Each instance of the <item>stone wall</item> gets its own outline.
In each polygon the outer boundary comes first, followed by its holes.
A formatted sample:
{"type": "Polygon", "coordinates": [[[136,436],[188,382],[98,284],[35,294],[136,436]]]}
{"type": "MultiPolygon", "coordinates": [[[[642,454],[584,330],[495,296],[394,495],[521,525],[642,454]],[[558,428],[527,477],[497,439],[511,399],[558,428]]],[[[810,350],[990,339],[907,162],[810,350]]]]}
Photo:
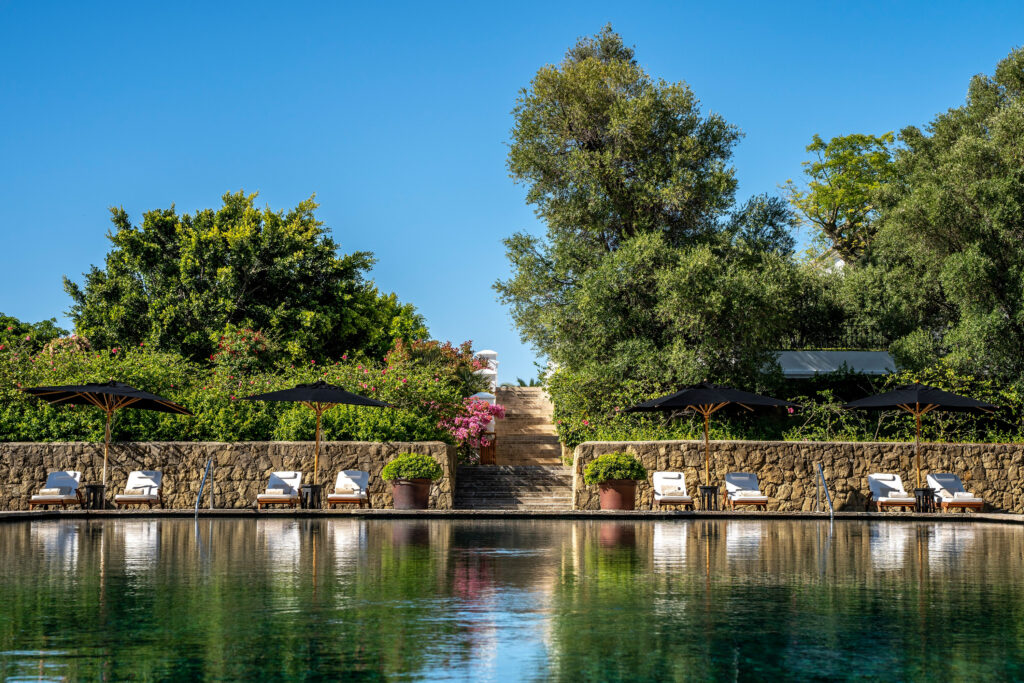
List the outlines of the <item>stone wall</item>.
{"type": "MultiPolygon", "coordinates": [[[[711,474],[713,483],[721,483],[726,473],[736,471],[754,472],[759,478],[762,491],[771,499],[767,509],[789,511],[814,510],[816,499],[816,463],[821,462],[836,511],[862,511],[866,509],[868,489],[867,474],[879,472],[897,473],[901,476],[908,491],[915,487],[914,447],[911,443],[713,441],[711,445],[711,474]]],[[[968,490],[982,497],[990,511],[1024,513],[1024,491],[1020,479],[1024,462],[1024,444],[921,444],[922,482],[928,472],[952,472],[960,477],[968,490]]],[[[638,482],[637,509],[651,509],[653,493],[649,474],[661,470],[684,472],[689,493],[695,497],[704,475],[704,444],[700,441],[658,441],[654,442],[586,442],[576,447],[573,457],[573,509],[599,509],[598,487],[585,485],[582,478],[583,467],[599,455],[619,451],[629,452],[637,456],[649,472],[648,481],[638,482]]],[[[822,495],[822,509],[827,509],[822,495]]]]}
{"type": "MultiPolygon", "coordinates": [[[[310,442],[252,442],[230,443],[189,442],[112,443],[109,461],[107,498],[112,501],[114,493],[123,491],[129,471],[141,468],[163,471],[163,492],[165,508],[193,508],[207,460],[213,458],[214,505],[218,508],[245,508],[253,505],[257,494],[265,489],[271,471],[303,471],[303,483],[311,482],[314,444],[310,442]]],[[[433,508],[452,509],[456,460],[455,447],[441,442],[403,442],[383,443],[361,442],[326,442],[321,444],[320,463],[320,482],[332,488],[338,472],[345,469],[364,470],[370,472],[370,501],[373,508],[392,507],[391,487],[379,477],[384,465],[400,453],[411,451],[428,454],[441,464],[445,476],[432,486],[430,503],[433,508]]],[[[82,472],[82,483],[101,483],[103,446],[91,443],[0,443],[0,510],[27,509],[28,500],[43,484],[48,472],[56,470],[77,470],[82,472]]],[[[208,507],[208,490],[203,493],[202,507],[208,507]]]]}

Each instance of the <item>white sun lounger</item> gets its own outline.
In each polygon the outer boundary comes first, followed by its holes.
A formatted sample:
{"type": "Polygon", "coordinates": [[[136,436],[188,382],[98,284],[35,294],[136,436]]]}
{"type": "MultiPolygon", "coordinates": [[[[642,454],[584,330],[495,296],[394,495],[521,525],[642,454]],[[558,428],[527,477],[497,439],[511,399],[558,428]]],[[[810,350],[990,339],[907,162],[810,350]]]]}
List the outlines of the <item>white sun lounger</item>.
{"type": "Polygon", "coordinates": [[[131,505],[146,505],[151,509],[155,503],[163,508],[161,484],[163,473],[156,471],[134,471],[129,474],[124,493],[115,496],[115,504],[118,508],[131,505]]]}
{"type": "Polygon", "coordinates": [[[31,496],[29,503],[29,509],[38,506],[42,507],[54,505],[59,505],[64,509],[70,504],[82,505],[84,503],[79,488],[81,473],[77,471],[57,471],[49,473],[43,487],[38,494],[31,496]]]}
{"type": "Polygon", "coordinates": [[[735,511],[736,505],[747,505],[767,509],[768,498],[760,491],[758,479],[755,474],[743,472],[727,473],[725,478],[726,490],[726,505],[735,511]]]}
{"type": "Polygon", "coordinates": [[[927,485],[935,491],[935,501],[943,513],[950,508],[960,508],[965,511],[971,509],[982,510],[984,506],[984,500],[967,491],[959,477],[951,473],[935,473],[927,475],[927,485]]]}
{"type": "Polygon", "coordinates": [[[302,473],[294,471],[271,472],[266,492],[257,495],[257,510],[267,505],[287,505],[291,507],[298,507],[300,500],[299,488],[301,484],[302,473]]]}
{"type": "Polygon", "coordinates": [[[369,508],[368,487],[369,473],[365,471],[353,470],[345,470],[338,473],[334,490],[328,494],[327,499],[328,508],[341,504],[358,504],[361,509],[365,503],[369,508]]]}
{"type": "Polygon", "coordinates": [[[660,471],[653,474],[652,479],[654,494],[654,504],[659,507],[670,505],[694,508],[694,499],[688,495],[684,473],[660,471]]]}
{"type": "Polygon", "coordinates": [[[907,493],[899,475],[886,473],[868,474],[868,481],[870,493],[869,506],[873,501],[879,512],[888,507],[914,508],[916,504],[916,499],[907,493]]]}

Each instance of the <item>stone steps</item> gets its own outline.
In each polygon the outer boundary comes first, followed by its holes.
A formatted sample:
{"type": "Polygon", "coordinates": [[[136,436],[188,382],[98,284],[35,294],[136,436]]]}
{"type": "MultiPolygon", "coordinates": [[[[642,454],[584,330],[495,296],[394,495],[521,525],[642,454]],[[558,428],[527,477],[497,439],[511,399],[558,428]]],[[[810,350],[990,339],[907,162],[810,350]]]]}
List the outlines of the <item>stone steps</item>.
{"type": "Polygon", "coordinates": [[[496,436],[495,459],[498,464],[561,466],[561,447],[557,437],[557,430],[552,422],[553,406],[542,387],[499,387],[496,392],[496,401],[505,407],[505,418],[497,421],[495,429],[496,436]]]}
{"type": "Polygon", "coordinates": [[[551,511],[567,510],[571,508],[571,496],[572,478],[570,470],[563,467],[517,465],[513,466],[464,466],[458,468],[454,501],[456,509],[493,509],[551,511]]]}

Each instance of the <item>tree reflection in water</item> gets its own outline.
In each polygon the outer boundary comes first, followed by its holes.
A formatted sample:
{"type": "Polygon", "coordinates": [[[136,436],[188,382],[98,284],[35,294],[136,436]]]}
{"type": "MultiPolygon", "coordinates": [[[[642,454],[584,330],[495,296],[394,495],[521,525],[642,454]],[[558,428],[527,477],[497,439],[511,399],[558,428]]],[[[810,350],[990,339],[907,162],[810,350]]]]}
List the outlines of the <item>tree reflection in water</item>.
{"type": "Polygon", "coordinates": [[[962,523],[736,520],[625,521],[308,519],[275,517],[258,519],[145,519],[48,521],[0,525],[0,672],[4,677],[277,679],[432,677],[587,680],[748,679],[784,676],[802,678],[1021,678],[1024,628],[1017,616],[1024,607],[1024,539],[1017,527],[962,523]]]}

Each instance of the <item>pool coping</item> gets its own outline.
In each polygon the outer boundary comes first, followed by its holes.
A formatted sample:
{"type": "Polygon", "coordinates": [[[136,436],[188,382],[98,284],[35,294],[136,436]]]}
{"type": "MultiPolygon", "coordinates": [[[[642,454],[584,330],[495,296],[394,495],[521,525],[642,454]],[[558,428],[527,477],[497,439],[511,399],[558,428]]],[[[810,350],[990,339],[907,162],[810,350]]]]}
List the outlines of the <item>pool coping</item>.
{"type": "MultiPolygon", "coordinates": [[[[778,511],[662,511],[644,510],[622,511],[578,510],[552,511],[505,510],[401,510],[389,509],[297,510],[201,509],[133,510],[58,510],[0,511],[0,523],[23,521],[60,519],[93,519],[186,518],[297,518],[458,519],[514,519],[653,520],[693,519],[830,520],[828,512],[778,511]]],[[[834,520],[962,522],[981,522],[1024,525],[1024,515],[1005,513],[956,513],[864,512],[836,512],[834,520]]]]}

